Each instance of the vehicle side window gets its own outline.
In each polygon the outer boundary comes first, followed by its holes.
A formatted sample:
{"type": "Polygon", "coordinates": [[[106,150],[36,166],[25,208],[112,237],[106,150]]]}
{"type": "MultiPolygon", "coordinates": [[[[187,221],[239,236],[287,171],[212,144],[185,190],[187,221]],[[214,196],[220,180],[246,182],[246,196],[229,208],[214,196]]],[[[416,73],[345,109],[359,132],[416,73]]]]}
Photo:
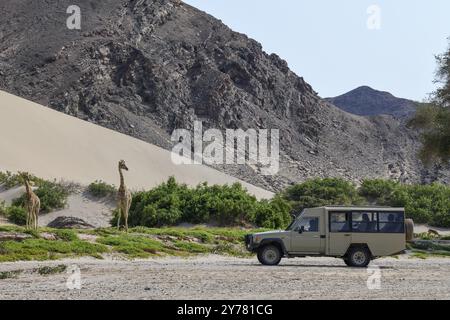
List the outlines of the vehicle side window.
{"type": "Polygon", "coordinates": [[[330,214],[330,232],[349,232],[350,230],[350,214],[345,212],[333,212],[331,213],[330,214]]]}
{"type": "Polygon", "coordinates": [[[301,229],[303,226],[303,232],[319,232],[319,218],[317,217],[304,217],[299,223],[296,229],[297,231],[301,229]]]}
{"type": "Polygon", "coordinates": [[[352,232],[369,233],[377,232],[377,213],[375,212],[352,212],[352,232]]]}
{"type": "Polygon", "coordinates": [[[379,223],[379,232],[384,233],[404,233],[404,216],[403,212],[380,212],[378,213],[379,223]]]}

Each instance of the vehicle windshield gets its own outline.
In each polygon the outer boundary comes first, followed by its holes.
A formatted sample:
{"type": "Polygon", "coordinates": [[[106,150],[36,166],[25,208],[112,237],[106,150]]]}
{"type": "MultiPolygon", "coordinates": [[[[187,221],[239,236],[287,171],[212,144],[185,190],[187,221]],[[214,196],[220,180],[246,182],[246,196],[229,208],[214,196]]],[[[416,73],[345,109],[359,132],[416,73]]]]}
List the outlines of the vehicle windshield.
{"type": "Polygon", "coordinates": [[[287,228],[286,231],[290,231],[294,229],[296,225],[296,222],[300,220],[303,215],[305,211],[305,210],[304,208],[301,212],[296,218],[292,219],[292,221],[287,228]]]}

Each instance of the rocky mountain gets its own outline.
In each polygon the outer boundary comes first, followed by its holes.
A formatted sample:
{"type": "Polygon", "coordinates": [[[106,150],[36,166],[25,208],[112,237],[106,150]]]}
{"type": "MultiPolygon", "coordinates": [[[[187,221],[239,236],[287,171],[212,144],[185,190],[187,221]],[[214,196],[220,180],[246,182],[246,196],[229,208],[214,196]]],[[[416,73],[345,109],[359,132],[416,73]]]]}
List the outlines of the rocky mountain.
{"type": "Polygon", "coordinates": [[[375,90],[367,86],[362,86],[344,94],[333,98],[327,98],[326,100],[334,105],[347,112],[354,114],[363,116],[384,115],[390,115],[401,119],[408,118],[413,115],[416,109],[416,102],[409,100],[395,97],[391,93],[375,90]]]}
{"type": "Polygon", "coordinates": [[[416,159],[418,144],[416,133],[407,129],[392,117],[382,116],[367,118],[346,113],[319,97],[307,82],[290,70],[287,63],[275,54],[266,54],[258,42],[232,30],[215,18],[180,1],[174,0],[77,0],[81,13],[81,30],[71,30],[66,27],[67,9],[74,2],[70,0],[51,1],[1,0],[0,7],[0,89],[4,90],[66,113],[144,140],[168,149],[172,147],[170,137],[173,130],[179,128],[192,129],[195,120],[203,121],[204,128],[235,129],[263,128],[280,130],[281,168],[277,176],[262,176],[257,168],[239,165],[224,165],[217,168],[242,179],[271,190],[277,190],[290,183],[313,177],[339,176],[358,181],[367,177],[388,177],[410,182],[428,179],[446,179],[446,173],[426,171],[416,159]]]}

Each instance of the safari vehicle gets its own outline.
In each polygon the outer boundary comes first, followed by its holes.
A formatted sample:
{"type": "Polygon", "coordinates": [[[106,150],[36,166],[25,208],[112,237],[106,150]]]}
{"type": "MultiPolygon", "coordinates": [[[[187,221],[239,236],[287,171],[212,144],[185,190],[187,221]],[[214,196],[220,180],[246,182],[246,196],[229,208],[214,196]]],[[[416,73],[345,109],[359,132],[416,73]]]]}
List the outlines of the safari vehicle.
{"type": "Polygon", "coordinates": [[[247,250],[257,253],[258,260],[265,265],[278,265],[283,257],[290,258],[312,256],[326,256],[343,258],[344,262],[349,266],[358,267],[366,267],[374,258],[393,255],[403,252],[406,247],[406,241],[411,240],[413,232],[413,221],[405,218],[405,208],[373,207],[354,207],[328,206],[324,207],[306,209],[295,219],[285,231],[266,232],[253,234],[245,236],[247,250]]]}

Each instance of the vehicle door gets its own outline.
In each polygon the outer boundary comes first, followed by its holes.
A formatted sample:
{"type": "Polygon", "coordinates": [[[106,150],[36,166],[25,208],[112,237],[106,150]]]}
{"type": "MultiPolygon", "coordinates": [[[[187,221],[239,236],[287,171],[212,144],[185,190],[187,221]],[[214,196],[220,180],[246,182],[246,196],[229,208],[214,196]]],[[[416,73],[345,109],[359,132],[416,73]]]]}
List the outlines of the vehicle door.
{"type": "Polygon", "coordinates": [[[325,237],[324,239],[325,231],[323,218],[324,219],[323,215],[317,214],[310,214],[301,218],[292,232],[291,239],[291,251],[294,253],[319,254],[323,254],[325,251],[325,237]]]}

